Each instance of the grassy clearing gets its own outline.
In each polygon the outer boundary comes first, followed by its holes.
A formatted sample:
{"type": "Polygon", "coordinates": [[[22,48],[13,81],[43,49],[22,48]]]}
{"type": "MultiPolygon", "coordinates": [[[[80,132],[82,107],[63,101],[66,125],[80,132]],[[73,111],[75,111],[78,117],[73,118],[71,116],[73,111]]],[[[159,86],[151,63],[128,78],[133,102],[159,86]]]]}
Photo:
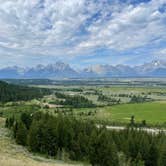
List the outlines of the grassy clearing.
{"type": "Polygon", "coordinates": [[[33,154],[28,152],[27,149],[21,146],[17,145],[11,137],[10,131],[8,129],[4,128],[4,118],[0,118],[0,165],[3,166],[70,166],[75,165],[82,166],[86,164],[78,164],[74,162],[69,161],[69,162],[60,161],[58,160],[48,159],[41,156],[35,155],[33,154]]]}
{"type": "Polygon", "coordinates": [[[161,124],[166,123],[166,102],[149,102],[149,103],[131,104],[126,104],[109,107],[105,107],[100,109],[99,110],[95,116],[95,119],[100,120],[110,121],[119,122],[123,122],[128,123],[130,120],[131,116],[135,116],[136,122],[142,122],[140,121],[145,120],[150,124],[161,124]]]}
{"type": "Polygon", "coordinates": [[[3,117],[8,117],[15,116],[13,117],[18,118],[22,112],[34,112],[39,110],[39,106],[33,104],[29,105],[31,104],[22,103],[24,104],[12,105],[7,105],[0,107],[0,113],[1,113],[3,117]]]}
{"type": "Polygon", "coordinates": [[[156,102],[151,102],[135,104],[123,104],[119,105],[102,107],[94,108],[88,109],[90,108],[75,109],[74,112],[77,113],[78,118],[96,120],[94,121],[101,122],[111,123],[120,124],[125,124],[130,122],[131,115],[132,116],[134,116],[136,122],[141,122],[144,120],[146,120],[147,124],[150,125],[154,125],[165,126],[166,122],[166,101],[158,101],[156,102]],[[96,114],[92,116],[88,116],[85,114],[90,111],[92,112],[96,111],[96,114]],[[81,116],[78,115],[82,112],[86,113],[84,114],[81,116]]]}

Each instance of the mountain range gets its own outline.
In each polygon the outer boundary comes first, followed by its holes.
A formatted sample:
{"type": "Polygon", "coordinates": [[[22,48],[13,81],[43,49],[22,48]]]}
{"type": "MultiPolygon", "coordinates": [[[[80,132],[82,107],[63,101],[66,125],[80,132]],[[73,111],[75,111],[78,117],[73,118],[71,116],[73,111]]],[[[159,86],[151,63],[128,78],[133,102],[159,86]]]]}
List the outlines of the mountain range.
{"type": "Polygon", "coordinates": [[[68,64],[66,64],[62,62],[57,62],[54,64],[42,65],[40,64],[34,67],[28,68],[29,67],[23,68],[17,66],[2,68],[0,70],[0,77],[1,79],[8,78],[22,79],[35,78],[83,78],[90,78],[109,77],[107,78],[116,77],[166,77],[166,61],[157,60],[137,66],[130,67],[132,66],[124,65],[120,64],[115,66],[111,65],[102,65],[104,64],[94,65],[89,67],[81,70],[77,70],[73,68],[68,64]]]}

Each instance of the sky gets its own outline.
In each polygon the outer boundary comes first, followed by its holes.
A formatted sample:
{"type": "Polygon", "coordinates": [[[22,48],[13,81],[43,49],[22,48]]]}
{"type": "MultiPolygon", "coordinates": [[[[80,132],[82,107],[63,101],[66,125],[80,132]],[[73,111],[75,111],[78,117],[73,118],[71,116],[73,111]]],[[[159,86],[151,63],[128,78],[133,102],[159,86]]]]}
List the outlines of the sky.
{"type": "Polygon", "coordinates": [[[0,0],[0,67],[11,66],[15,65],[22,66],[33,66],[39,64],[45,64],[54,63],[57,61],[62,61],[71,64],[76,67],[82,67],[97,64],[109,64],[113,65],[120,64],[136,65],[159,59],[166,60],[166,0],[0,0]]]}

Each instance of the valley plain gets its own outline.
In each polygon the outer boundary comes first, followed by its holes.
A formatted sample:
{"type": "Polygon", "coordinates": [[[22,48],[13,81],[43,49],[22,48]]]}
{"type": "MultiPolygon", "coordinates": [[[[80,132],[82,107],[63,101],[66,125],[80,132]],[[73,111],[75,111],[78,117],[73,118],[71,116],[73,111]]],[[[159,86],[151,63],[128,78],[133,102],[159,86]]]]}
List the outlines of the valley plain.
{"type": "MultiPolygon", "coordinates": [[[[33,165],[35,166],[40,165],[47,166],[55,165],[59,166],[72,165],[90,165],[90,160],[86,158],[80,159],[68,157],[73,154],[69,150],[69,154],[65,152],[58,153],[52,157],[47,154],[39,152],[40,153],[33,153],[33,150],[28,151],[28,148],[16,144],[18,138],[13,136],[12,131],[16,126],[6,128],[3,126],[10,126],[11,120],[15,119],[14,125],[24,116],[27,118],[40,112],[47,118],[60,118],[61,115],[65,119],[61,121],[68,123],[69,119],[74,121],[71,124],[75,122],[88,124],[91,123],[98,127],[100,132],[100,126],[109,128],[112,133],[115,134],[112,130],[113,129],[118,133],[119,128],[124,130],[121,134],[125,134],[125,128],[135,128],[144,129],[143,135],[147,136],[150,128],[156,133],[158,133],[157,128],[160,131],[165,131],[166,127],[166,80],[162,78],[155,79],[151,78],[133,78],[107,79],[103,78],[104,79],[80,79],[72,80],[74,79],[56,80],[17,80],[9,79],[4,81],[10,83],[6,86],[11,88],[21,90],[17,92],[18,96],[23,98],[23,100],[18,99],[13,96],[10,97],[10,92],[6,100],[3,98],[5,102],[0,103],[0,152],[1,156],[0,161],[0,165],[9,166],[13,164],[18,165],[33,165]],[[22,88],[27,91],[24,97],[22,94],[22,88]],[[32,90],[36,92],[32,94],[32,90]],[[26,97],[29,93],[30,97],[26,97]]],[[[119,156],[119,161],[121,166],[125,163],[135,162],[131,158],[127,158],[124,160],[119,156]]],[[[79,150],[77,146],[75,154],[79,150]]],[[[149,136],[153,137],[150,131],[149,136]]],[[[65,132],[60,130],[60,134],[65,132]]],[[[81,151],[82,155],[85,147],[81,151]]],[[[134,134],[140,135],[140,132],[134,134]]],[[[141,158],[139,162],[143,163],[141,158]]],[[[117,146],[120,144],[116,141],[117,146]]],[[[104,127],[101,131],[105,131],[104,127]]],[[[74,144],[72,148],[76,148],[74,144]]],[[[161,138],[165,136],[164,134],[161,138]]]]}
{"type": "Polygon", "coordinates": [[[131,116],[134,116],[136,122],[141,123],[142,121],[146,121],[147,125],[151,126],[165,126],[166,124],[166,79],[162,78],[133,78],[111,79],[101,79],[95,79],[87,80],[89,79],[63,80],[49,80],[49,83],[42,85],[42,82],[47,82],[44,80],[32,80],[30,85],[28,80],[6,80],[11,83],[29,85],[27,86],[42,88],[51,89],[52,91],[51,95],[47,95],[43,98],[39,100],[33,100],[27,103],[37,104],[43,111],[47,111],[53,113],[57,111],[64,111],[71,107],[75,116],[79,118],[83,118],[103,122],[109,124],[126,124],[130,123],[131,116]],[[60,100],[65,100],[65,96],[61,98],[57,97],[56,93],[58,93],[73,97],[74,96],[82,96],[86,98],[96,106],[74,106],[73,107],[71,103],[63,105],[60,100]],[[44,108],[44,106],[48,106],[48,108],[44,108]]]}

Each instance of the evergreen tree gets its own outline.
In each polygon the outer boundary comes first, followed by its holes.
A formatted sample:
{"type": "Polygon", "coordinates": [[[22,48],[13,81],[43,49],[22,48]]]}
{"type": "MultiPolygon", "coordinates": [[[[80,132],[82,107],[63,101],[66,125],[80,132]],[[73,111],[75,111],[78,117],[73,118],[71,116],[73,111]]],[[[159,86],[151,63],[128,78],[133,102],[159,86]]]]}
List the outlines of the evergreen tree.
{"type": "Polygon", "coordinates": [[[85,160],[90,162],[94,166],[98,165],[103,166],[116,166],[120,165],[119,162],[122,164],[122,160],[126,165],[135,166],[165,166],[166,155],[166,151],[164,147],[166,146],[165,135],[153,135],[143,131],[139,131],[132,128],[127,129],[122,131],[117,131],[107,130],[105,127],[101,128],[97,128],[93,123],[85,121],[77,120],[73,117],[69,118],[61,114],[54,116],[40,112],[35,112],[32,117],[32,123],[30,127],[25,118],[28,115],[22,115],[19,121],[12,124],[14,124],[12,128],[14,133],[14,137],[16,137],[16,142],[20,144],[25,145],[32,151],[41,153],[45,154],[49,156],[57,156],[61,159],[64,153],[68,153],[70,158],[74,160],[85,160]],[[25,124],[28,124],[28,129],[25,124]],[[121,157],[120,154],[124,154],[121,157]]]}
{"type": "MultiPolygon", "coordinates": [[[[119,164],[117,152],[116,147],[109,134],[106,130],[105,130],[101,132],[94,141],[94,143],[92,139],[92,149],[91,154],[92,156],[90,157],[92,165],[109,166],[118,166],[119,164]]],[[[94,138],[94,135],[93,136],[94,138]]]]}
{"type": "Polygon", "coordinates": [[[162,147],[161,151],[161,155],[159,163],[161,163],[158,165],[162,166],[166,166],[166,145],[162,147]]]}
{"type": "Polygon", "coordinates": [[[30,126],[32,121],[32,116],[31,118],[30,114],[23,112],[25,113],[22,113],[20,118],[21,120],[25,125],[28,130],[30,126]]]}
{"type": "Polygon", "coordinates": [[[47,89],[44,89],[29,87],[17,85],[9,84],[3,81],[0,81],[0,101],[2,102],[6,102],[13,101],[28,100],[36,98],[40,98],[44,96],[45,95],[50,94],[51,91],[47,89]]]}
{"type": "Polygon", "coordinates": [[[131,161],[131,166],[145,166],[144,161],[143,161],[140,153],[138,153],[138,154],[134,161],[132,163],[131,161]]]}
{"type": "Polygon", "coordinates": [[[42,140],[41,146],[41,150],[42,148],[41,152],[48,154],[46,155],[55,156],[57,154],[58,148],[57,141],[57,137],[56,128],[54,128],[54,123],[51,119],[46,123],[44,124],[41,130],[42,130],[41,133],[42,131],[42,135],[41,142],[42,140]]]}
{"type": "Polygon", "coordinates": [[[6,127],[8,128],[9,126],[9,119],[7,118],[6,117],[5,126],[6,127]]]}
{"type": "Polygon", "coordinates": [[[130,125],[133,126],[135,125],[135,117],[133,116],[131,116],[130,125]]]}
{"type": "Polygon", "coordinates": [[[22,145],[26,145],[27,137],[27,130],[24,124],[23,122],[22,124],[21,120],[18,124],[18,128],[16,134],[16,141],[17,143],[22,145]]]}
{"type": "Polygon", "coordinates": [[[16,136],[18,128],[18,123],[17,120],[14,124],[13,129],[13,133],[15,139],[16,137],[16,136]]]}
{"type": "Polygon", "coordinates": [[[97,163],[98,163],[98,153],[97,155],[98,151],[97,151],[99,144],[98,146],[99,143],[98,138],[98,134],[96,130],[93,130],[93,131],[90,137],[90,143],[89,152],[89,156],[90,162],[92,165],[93,166],[97,163]]]}
{"type": "Polygon", "coordinates": [[[39,121],[33,121],[31,126],[29,130],[27,141],[29,149],[32,151],[36,152],[40,152],[41,148],[40,150],[41,144],[41,140],[43,135],[42,134],[41,129],[42,129],[39,121]]]}
{"type": "Polygon", "coordinates": [[[158,164],[158,159],[159,155],[158,150],[155,143],[152,143],[149,150],[149,155],[147,159],[145,161],[145,165],[148,166],[157,166],[158,164]]]}
{"type": "Polygon", "coordinates": [[[13,125],[15,120],[13,115],[12,118],[11,116],[8,120],[8,128],[11,128],[13,125]]]}

